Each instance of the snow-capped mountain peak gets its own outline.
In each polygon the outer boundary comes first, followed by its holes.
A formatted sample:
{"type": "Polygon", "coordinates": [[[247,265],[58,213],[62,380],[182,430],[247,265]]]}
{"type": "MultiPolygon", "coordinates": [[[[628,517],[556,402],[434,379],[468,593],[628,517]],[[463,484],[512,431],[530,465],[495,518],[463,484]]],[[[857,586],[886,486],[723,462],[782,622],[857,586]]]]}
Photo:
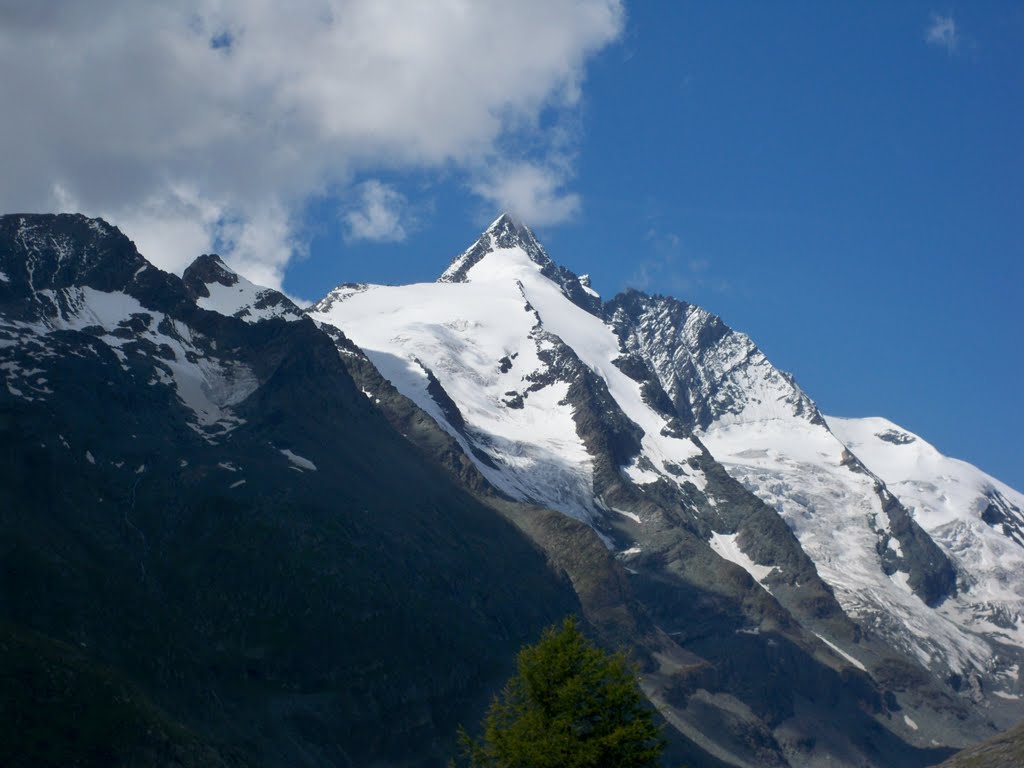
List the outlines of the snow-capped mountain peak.
{"type": "MultiPolygon", "coordinates": [[[[934,532],[912,495],[871,455],[861,456],[858,445],[835,432],[792,376],[776,368],[747,335],[730,329],[717,315],[678,299],[629,291],[602,305],[586,279],[555,263],[527,225],[503,214],[431,284],[396,287],[343,286],[309,313],[319,322],[339,327],[364,350],[383,375],[461,443],[486,478],[511,498],[536,502],[575,516],[606,532],[620,514],[642,526],[656,517],[637,516],[631,499],[669,493],[693,519],[710,521],[713,543],[737,535],[735,525],[716,517],[721,511],[702,464],[701,451],[784,520],[846,613],[907,655],[939,675],[985,673],[1001,689],[1009,684],[1019,651],[998,651],[998,643],[1016,644],[1020,599],[1010,584],[987,591],[970,581],[1014,581],[1005,573],[963,556],[952,539],[934,532]],[[613,433],[617,451],[606,451],[593,437],[613,433]],[[599,420],[617,413],[615,427],[599,420]]],[[[1011,489],[995,488],[973,529],[993,553],[1016,545],[1018,505],[1011,489]]],[[[770,562],[741,549],[735,560],[770,569],[770,562]]],[[[878,445],[911,440],[893,426],[878,445]]],[[[765,545],[742,536],[743,547],[765,545]]]]}
{"type": "Polygon", "coordinates": [[[291,321],[302,319],[305,315],[292,301],[279,292],[256,285],[234,272],[215,253],[199,256],[185,271],[182,278],[185,288],[194,299],[199,307],[252,322],[277,318],[291,321]]]}
{"type": "Polygon", "coordinates": [[[604,515],[598,464],[606,460],[638,482],[703,485],[702,475],[687,463],[702,451],[687,435],[673,427],[674,418],[649,404],[639,381],[621,368],[619,339],[601,317],[599,297],[577,275],[553,263],[530,229],[504,214],[435,283],[395,287],[342,286],[308,311],[316,321],[339,328],[365,351],[386,378],[440,423],[478,463],[480,472],[509,497],[541,503],[589,522],[604,515]]]}
{"type": "Polygon", "coordinates": [[[502,213],[484,232],[473,245],[454,259],[437,281],[446,283],[465,282],[468,278],[468,272],[485,257],[494,253],[518,248],[543,269],[555,266],[550,258],[530,228],[517,220],[510,213],[502,213]]]}
{"type": "Polygon", "coordinates": [[[592,314],[600,314],[600,295],[591,288],[588,276],[581,277],[553,261],[530,228],[510,214],[502,213],[471,246],[453,260],[437,281],[443,283],[453,283],[468,282],[479,278],[481,271],[474,269],[485,260],[489,263],[505,260],[517,254],[523,255],[539,268],[540,273],[558,285],[562,293],[574,303],[592,314]]]}

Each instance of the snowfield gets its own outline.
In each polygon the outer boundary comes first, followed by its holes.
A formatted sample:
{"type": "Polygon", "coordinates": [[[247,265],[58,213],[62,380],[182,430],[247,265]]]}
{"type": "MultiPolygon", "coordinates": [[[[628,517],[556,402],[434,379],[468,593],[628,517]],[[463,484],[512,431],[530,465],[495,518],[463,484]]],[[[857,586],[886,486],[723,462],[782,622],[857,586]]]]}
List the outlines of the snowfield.
{"type": "MultiPolygon", "coordinates": [[[[531,235],[510,242],[504,216],[450,266],[438,282],[402,286],[342,285],[306,312],[317,322],[337,327],[362,349],[384,377],[438,422],[459,444],[493,486],[516,499],[547,506],[596,526],[611,514],[644,525],[640,514],[611,507],[594,494],[594,461],[577,432],[567,381],[552,360],[568,350],[605,385],[624,415],[643,430],[641,456],[619,470],[638,487],[664,480],[705,490],[707,479],[687,462],[702,452],[697,442],[666,430],[667,418],[643,401],[640,385],[614,364],[625,353],[640,355],[677,406],[689,403],[694,433],[726,471],[781,515],[845,610],[856,621],[939,676],[984,676],[1004,702],[1021,693],[1017,673],[1024,651],[1024,496],[966,463],[944,457],[922,439],[882,419],[826,419],[790,376],[776,369],[745,334],[734,332],[701,308],[661,297],[626,298],[608,322],[570,297],[566,279],[531,235]],[[882,504],[887,492],[893,494],[956,567],[956,593],[930,608],[912,589],[904,552],[882,504]],[[900,565],[883,569],[883,551],[900,565]]],[[[755,562],[739,548],[735,534],[714,533],[708,543],[717,555],[744,568],[760,585],[774,568],[755,562]]],[[[207,306],[245,317],[245,305],[259,300],[259,288],[243,283],[212,292],[207,306]]],[[[834,650],[856,666],[864,665],[834,645],[834,650]]],[[[596,295],[581,279],[587,298],[596,295]]]]}
{"type": "MultiPolygon", "coordinates": [[[[640,484],[663,477],[704,487],[703,475],[687,466],[677,478],[662,470],[666,464],[682,465],[701,450],[690,440],[661,436],[666,420],[642,401],[639,385],[612,364],[621,354],[615,334],[602,320],[572,303],[521,247],[496,248],[468,270],[465,282],[441,282],[395,287],[376,286],[342,287],[309,311],[314,320],[337,327],[362,348],[385,378],[439,422],[463,447],[489,481],[514,498],[543,504],[590,523],[605,510],[594,494],[592,459],[577,434],[572,407],[566,400],[568,384],[559,380],[537,387],[551,372],[540,354],[555,347],[553,337],[568,345],[584,364],[600,377],[626,415],[644,429],[643,454],[657,470],[642,470],[634,465],[623,469],[640,484]],[[430,394],[432,376],[457,406],[459,416],[453,416],[430,394]]],[[[448,273],[464,262],[457,259],[448,273]]]]}

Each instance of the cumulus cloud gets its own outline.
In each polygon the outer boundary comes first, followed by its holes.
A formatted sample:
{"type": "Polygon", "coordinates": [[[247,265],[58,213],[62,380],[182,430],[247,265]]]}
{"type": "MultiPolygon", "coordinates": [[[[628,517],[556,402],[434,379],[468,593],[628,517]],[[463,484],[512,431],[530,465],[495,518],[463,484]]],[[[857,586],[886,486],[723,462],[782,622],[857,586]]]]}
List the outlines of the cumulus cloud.
{"type": "Polygon", "coordinates": [[[925,39],[928,44],[944,48],[951,54],[955,52],[959,45],[960,39],[955,20],[952,15],[944,15],[933,13],[925,33],[925,39]]]}
{"type": "Polygon", "coordinates": [[[577,194],[566,191],[567,173],[559,164],[540,164],[528,162],[498,163],[472,187],[476,193],[502,210],[507,211],[535,226],[542,226],[567,220],[577,213],[581,201],[577,194]]]}
{"type": "MultiPolygon", "coordinates": [[[[540,210],[543,224],[570,216],[580,203],[566,188],[563,136],[545,136],[540,117],[577,108],[587,59],[618,36],[624,20],[620,0],[520,0],[516,3],[402,0],[295,0],[187,0],[144,4],[134,0],[54,1],[0,5],[0,68],[15,76],[0,78],[0,137],[7,148],[0,190],[0,211],[49,210],[70,204],[118,222],[160,265],[179,270],[195,253],[216,248],[255,279],[279,286],[287,261],[300,243],[295,215],[305,200],[377,171],[456,169],[485,198],[529,215],[540,210]],[[528,160],[507,157],[530,136],[528,160]],[[497,169],[513,173],[506,182],[497,169]]],[[[352,237],[375,236],[387,222],[364,207],[365,219],[344,220],[352,237]]],[[[400,220],[385,237],[402,233],[400,220]]]]}
{"type": "Polygon", "coordinates": [[[391,187],[376,180],[370,180],[359,185],[357,204],[345,211],[343,217],[347,230],[347,237],[352,240],[365,240],[381,242],[396,242],[404,240],[407,234],[407,201],[403,195],[391,187]]]}

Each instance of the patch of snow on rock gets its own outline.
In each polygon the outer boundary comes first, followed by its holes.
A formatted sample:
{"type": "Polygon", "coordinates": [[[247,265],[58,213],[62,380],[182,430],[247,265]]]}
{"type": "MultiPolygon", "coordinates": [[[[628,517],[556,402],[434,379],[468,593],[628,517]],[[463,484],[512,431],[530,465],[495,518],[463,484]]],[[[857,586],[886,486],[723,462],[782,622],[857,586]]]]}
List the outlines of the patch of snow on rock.
{"type": "Polygon", "coordinates": [[[280,453],[284,455],[296,467],[304,470],[317,471],[316,465],[308,459],[296,454],[288,449],[279,449],[280,453]]]}
{"type": "Polygon", "coordinates": [[[743,568],[760,586],[769,591],[762,581],[774,571],[775,567],[757,564],[741,550],[737,542],[738,534],[722,534],[713,532],[709,543],[712,549],[721,557],[743,568]]]}
{"type": "Polygon", "coordinates": [[[832,650],[854,666],[863,671],[867,671],[867,670],[864,664],[818,633],[814,633],[820,640],[832,650]]]}

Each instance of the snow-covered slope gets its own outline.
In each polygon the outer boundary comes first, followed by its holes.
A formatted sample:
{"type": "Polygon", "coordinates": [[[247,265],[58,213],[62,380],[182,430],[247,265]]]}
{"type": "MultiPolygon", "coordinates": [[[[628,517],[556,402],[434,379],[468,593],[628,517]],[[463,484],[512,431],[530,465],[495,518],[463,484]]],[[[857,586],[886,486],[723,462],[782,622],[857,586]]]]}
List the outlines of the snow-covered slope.
{"type": "Polygon", "coordinates": [[[848,614],[938,675],[958,680],[985,679],[1004,694],[1019,689],[1016,675],[1024,642],[1020,629],[1024,568],[1020,568],[1023,549],[1015,544],[1021,530],[1020,495],[968,465],[945,458],[895,425],[825,419],[791,376],[775,369],[745,334],[734,332],[706,311],[674,299],[630,292],[613,300],[607,309],[624,348],[648,361],[680,415],[728,472],[782,515],[848,614]],[[999,533],[981,519],[984,513],[999,533]]]}
{"type": "Polygon", "coordinates": [[[920,437],[883,418],[845,418],[826,416],[828,426],[904,503],[923,527],[932,534],[967,524],[987,540],[1004,542],[1015,545],[999,554],[1019,552],[1024,556],[1024,495],[966,462],[944,456],[933,446],[920,437]]]}
{"type": "Polygon", "coordinates": [[[621,515],[645,526],[644,516],[601,495],[609,483],[595,481],[602,455],[581,413],[580,380],[606,398],[603,410],[615,413],[621,431],[615,472],[639,491],[670,486],[687,491],[677,499],[715,552],[762,581],[781,569],[752,557],[738,543],[746,540],[715,513],[716,500],[698,461],[704,449],[739,482],[780,514],[848,615],[908,658],[980,696],[983,685],[1005,697],[1017,695],[1016,672],[1024,646],[1019,627],[1024,580],[1017,537],[1023,537],[1020,495],[967,466],[970,483],[942,464],[915,475],[921,457],[890,458],[883,450],[902,446],[883,440],[871,449],[849,429],[832,429],[790,374],[777,370],[753,342],[704,310],[675,299],[628,291],[602,306],[586,281],[554,263],[527,227],[503,215],[445,271],[437,283],[396,287],[344,285],[308,311],[315,320],[342,329],[370,358],[382,374],[454,436],[490,482],[510,497],[553,507],[602,529],[602,521],[621,515]]]}
{"type": "MultiPolygon", "coordinates": [[[[966,462],[946,457],[923,439],[883,418],[848,419],[826,416],[830,429],[880,478],[954,562],[960,575],[959,595],[942,610],[955,612],[958,623],[985,635],[992,642],[1004,642],[1018,648],[1024,644],[1024,495],[966,462]]],[[[1014,691],[1019,691],[1017,668],[1011,665],[1004,676],[1005,683],[1014,691]]]]}
{"type": "Polygon", "coordinates": [[[183,273],[183,282],[199,307],[228,316],[233,316],[252,323],[270,319],[299,320],[304,316],[297,306],[278,291],[257,286],[228,268],[217,255],[203,255],[196,259],[183,273]]]}
{"type": "Polygon", "coordinates": [[[715,457],[736,478],[781,514],[849,614],[940,675],[982,676],[1012,687],[1024,639],[1017,630],[1024,570],[1017,569],[1021,549],[1012,544],[1020,521],[1013,491],[959,461],[941,466],[874,434],[904,433],[893,425],[868,427],[869,442],[850,426],[837,437],[792,377],[775,369],[746,335],[734,332],[705,311],[674,299],[629,293],[612,301],[608,310],[624,347],[647,361],[680,413],[715,457]],[[1008,535],[997,535],[980,520],[983,509],[1008,535]],[[969,471],[971,481],[961,480],[952,465],[969,471]],[[974,523],[963,522],[973,509],[974,523]]]}
{"type": "Polygon", "coordinates": [[[709,427],[700,437],[730,473],[782,515],[848,614],[940,674],[967,675],[995,671],[995,654],[990,644],[968,631],[972,620],[961,615],[961,600],[949,578],[942,579],[942,589],[928,589],[925,577],[920,578],[924,588],[914,589],[911,580],[918,566],[933,566],[934,551],[923,550],[923,564],[908,557],[908,543],[898,537],[905,520],[894,519],[887,513],[888,497],[879,489],[876,478],[851,461],[844,445],[822,425],[774,419],[709,427]]]}
{"type": "Polygon", "coordinates": [[[666,433],[667,418],[644,402],[639,385],[613,363],[621,355],[615,335],[597,316],[575,302],[565,285],[583,285],[571,273],[554,268],[529,231],[506,216],[497,220],[474,246],[456,260],[437,283],[397,287],[342,286],[308,311],[315,320],[341,328],[371,359],[383,375],[460,441],[486,478],[511,497],[545,505],[592,523],[605,512],[603,501],[594,494],[593,457],[578,432],[570,389],[581,364],[585,374],[598,379],[627,418],[643,430],[639,455],[624,470],[639,483],[662,477],[702,485],[701,473],[685,464],[701,450],[691,439],[666,433]]]}

